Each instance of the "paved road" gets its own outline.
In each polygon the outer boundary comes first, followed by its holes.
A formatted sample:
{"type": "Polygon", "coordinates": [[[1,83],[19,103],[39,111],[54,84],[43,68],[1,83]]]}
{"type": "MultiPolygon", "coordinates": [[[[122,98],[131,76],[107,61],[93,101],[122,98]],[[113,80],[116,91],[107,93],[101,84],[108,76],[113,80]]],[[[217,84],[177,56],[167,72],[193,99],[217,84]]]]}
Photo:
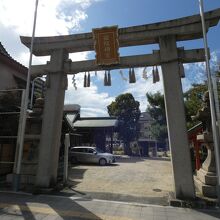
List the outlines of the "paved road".
{"type": "Polygon", "coordinates": [[[127,159],[125,158],[120,160],[114,165],[103,167],[96,165],[79,165],[71,167],[69,171],[69,178],[73,186],[72,188],[78,192],[86,195],[91,198],[110,200],[135,202],[155,204],[167,205],[168,192],[173,191],[172,178],[172,169],[170,160],[158,159],[145,159],[137,158],[127,159]]]}
{"type": "Polygon", "coordinates": [[[187,220],[215,220],[220,219],[220,210],[195,210],[183,208],[166,207],[153,205],[137,204],[118,202],[94,200],[84,199],[86,198],[68,197],[58,196],[14,194],[10,193],[0,193],[0,219],[3,220],[75,220],[187,220]]]}

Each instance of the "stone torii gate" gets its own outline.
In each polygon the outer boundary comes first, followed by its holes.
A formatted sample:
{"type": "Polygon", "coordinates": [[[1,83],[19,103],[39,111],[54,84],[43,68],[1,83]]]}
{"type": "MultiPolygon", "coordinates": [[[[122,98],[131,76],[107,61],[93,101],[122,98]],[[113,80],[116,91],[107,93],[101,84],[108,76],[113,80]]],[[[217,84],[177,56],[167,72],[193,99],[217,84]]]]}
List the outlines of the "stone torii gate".
{"type": "MultiPolygon", "coordinates": [[[[202,28],[200,15],[195,15],[178,19],[152,24],[122,28],[118,30],[119,47],[124,47],[151,44],[159,44],[160,50],[155,51],[151,54],[120,57],[120,64],[109,67],[115,69],[161,65],[162,69],[166,110],[169,140],[171,150],[173,171],[175,194],[176,198],[186,198],[193,199],[195,194],[187,134],[181,80],[179,72],[179,63],[185,63],[200,62],[205,60],[204,49],[183,50],[185,48],[177,48],[176,42],[202,38],[202,28]]],[[[92,33],[86,33],[64,36],[40,37],[35,38],[33,54],[37,56],[41,56],[50,55],[50,61],[44,65],[36,65],[31,67],[32,76],[47,74],[47,78],[46,82],[47,86],[43,119],[42,130],[40,139],[38,168],[36,180],[36,186],[41,187],[49,187],[56,183],[61,131],[61,125],[63,112],[64,98],[65,91],[67,87],[67,74],[71,74],[80,72],[100,70],[105,70],[105,66],[97,66],[95,60],[72,62],[68,60],[68,53],[70,53],[94,50],[94,43],[92,33]]],[[[207,30],[211,27],[217,25],[220,18],[220,8],[212,11],[205,13],[205,18],[207,30]]],[[[21,42],[30,48],[32,38],[21,36],[21,42]]]]}

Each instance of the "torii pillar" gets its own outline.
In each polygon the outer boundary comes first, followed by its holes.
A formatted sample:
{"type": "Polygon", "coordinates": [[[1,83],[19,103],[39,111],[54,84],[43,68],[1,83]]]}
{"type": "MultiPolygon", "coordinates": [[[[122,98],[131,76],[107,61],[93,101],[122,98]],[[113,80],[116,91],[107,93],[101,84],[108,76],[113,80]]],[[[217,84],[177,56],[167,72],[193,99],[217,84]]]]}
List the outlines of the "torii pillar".
{"type": "Polygon", "coordinates": [[[171,152],[172,164],[173,170],[174,184],[175,190],[174,190],[176,198],[195,198],[195,193],[191,161],[187,132],[184,107],[183,96],[181,81],[179,70],[178,53],[177,49],[175,36],[168,35],[159,38],[160,51],[160,55],[163,78],[164,92],[166,111],[167,124],[168,130],[168,135],[171,152]]]}
{"type": "Polygon", "coordinates": [[[36,183],[35,183],[37,187],[51,187],[55,185],[57,181],[57,173],[59,157],[60,142],[61,134],[62,122],[65,91],[67,87],[67,76],[64,72],[64,62],[68,57],[68,53],[64,49],[60,49],[52,52],[51,56],[50,65],[54,71],[47,74],[46,84],[47,88],[45,96],[45,102],[43,116],[43,120],[40,143],[39,150],[39,158],[38,163],[40,164],[38,167],[36,179],[36,183]]]}

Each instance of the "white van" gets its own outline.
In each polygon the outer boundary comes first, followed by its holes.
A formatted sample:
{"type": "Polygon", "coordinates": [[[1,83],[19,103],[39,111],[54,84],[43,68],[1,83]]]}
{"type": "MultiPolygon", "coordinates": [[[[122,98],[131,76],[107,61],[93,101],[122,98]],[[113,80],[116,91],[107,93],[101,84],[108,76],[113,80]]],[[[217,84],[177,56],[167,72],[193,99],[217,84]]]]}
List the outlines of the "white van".
{"type": "Polygon", "coordinates": [[[78,163],[76,162],[85,163],[97,163],[102,166],[104,166],[108,164],[115,163],[115,158],[113,154],[103,152],[102,150],[95,147],[83,146],[78,146],[76,147],[72,147],[70,151],[70,161],[73,163],[78,163]]]}

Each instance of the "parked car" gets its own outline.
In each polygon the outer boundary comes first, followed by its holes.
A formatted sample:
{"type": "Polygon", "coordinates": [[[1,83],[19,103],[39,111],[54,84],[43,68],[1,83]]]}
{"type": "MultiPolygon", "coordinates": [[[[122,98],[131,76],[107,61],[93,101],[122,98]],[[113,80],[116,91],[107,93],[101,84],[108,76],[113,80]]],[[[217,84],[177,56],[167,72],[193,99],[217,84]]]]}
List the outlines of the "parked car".
{"type": "Polygon", "coordinates": [[[76,147],[72,147],[70,150],[70,155],[69,157],[71,162],[74,163],[80,162],[81,163],[97,163],[102,166],[113,163],[115,162],[115,158],[113,154],[103,152],[102,150],[95,147],[83,146],[78,146],[76,147]]]}

